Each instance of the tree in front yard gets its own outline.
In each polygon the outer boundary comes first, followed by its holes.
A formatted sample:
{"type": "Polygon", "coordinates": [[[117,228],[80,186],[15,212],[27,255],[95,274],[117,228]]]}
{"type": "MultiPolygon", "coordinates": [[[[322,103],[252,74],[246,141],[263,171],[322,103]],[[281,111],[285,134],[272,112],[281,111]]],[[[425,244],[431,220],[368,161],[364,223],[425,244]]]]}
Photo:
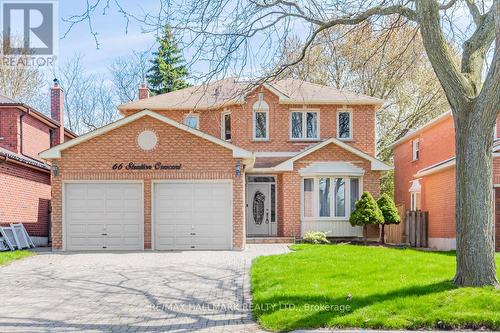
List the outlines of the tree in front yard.
{"type": "Polygon", "coordinates": [[[380,241],[383,245],[385,242],[385,225],[390,224],[398,224],[401,222],[401,218],[398,213],[397,209],[393,200],[388,194],[384,193],[377,201],[378,206],[382,213],[384,221],[381,225],[380,241]]]}
{"type": "Polygon", "coordinates": [[[369,225],[376,225],[383,224],[384,220],[383,214],[373,196],[367,191],[365,191],[355,205],[355,210],[351,214],[350,218],[350,222],[352,226],[363,226],[363,235],[366,243],[367,227],[369,225]]]}

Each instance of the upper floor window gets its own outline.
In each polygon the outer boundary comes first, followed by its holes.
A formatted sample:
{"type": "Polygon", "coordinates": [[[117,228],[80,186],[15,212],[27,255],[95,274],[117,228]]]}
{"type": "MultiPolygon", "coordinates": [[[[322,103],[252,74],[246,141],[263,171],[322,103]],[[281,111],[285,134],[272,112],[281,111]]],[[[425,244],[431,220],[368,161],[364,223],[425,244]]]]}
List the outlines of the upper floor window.
{"type": "Polygon", "coordinates": [[[292,111],[291,114],[291,122],[290,126],[291,130],[291,139],[319,139],[318,130],[318,112],[312,111],[292,111]]]}
{"type": "Polygon", "coordinates": [[[269,107],[267,103],[263,101],[262,96],[259,95],[259,100],[253,104],[253,140],[269,140],[269,121],[268,117],[269,111],[269,107]]]}
{"type": "Polygon", "coordinates": [[[419,159],[419,155],[420,155],[419,151],[420,147],[419,149],[420,144],[419,139],[417,139],[412,141],[412,157],[413,161],[415,161],[419,159]]]}
{"type": "Polygon", "coordinates": [[[222,139],[227,141],[231,141],[232,138],[231,133],[231,113],[229,112],[223,112],[221,115],[221,135],[222,139]]]}
{"type": "Polygon", "coordinates": [[[192,128],[199,129],[199,115],[189,114],[184,117],[184,124],[192,128]]]}
{"type": "Polygon", "coordinates": [[[352,139],[352,112],[348,110],[342,110],[337,112],[337,137],[340,139],[349,140],[347,139],[352,139]]]}

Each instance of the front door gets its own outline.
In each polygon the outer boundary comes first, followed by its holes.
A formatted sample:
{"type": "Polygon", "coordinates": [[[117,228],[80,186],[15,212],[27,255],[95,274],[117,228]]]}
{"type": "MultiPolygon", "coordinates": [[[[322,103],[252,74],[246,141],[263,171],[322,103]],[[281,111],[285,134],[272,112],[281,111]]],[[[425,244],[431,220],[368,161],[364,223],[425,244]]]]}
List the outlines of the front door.
{"type": "Polygon", "coordinates": [[[256,184],[248,183],[247,204],[247,234],[250,236],[263,236],[271,234],[271,216],[270,212],[271,196],[271,184],[256,184]]]}

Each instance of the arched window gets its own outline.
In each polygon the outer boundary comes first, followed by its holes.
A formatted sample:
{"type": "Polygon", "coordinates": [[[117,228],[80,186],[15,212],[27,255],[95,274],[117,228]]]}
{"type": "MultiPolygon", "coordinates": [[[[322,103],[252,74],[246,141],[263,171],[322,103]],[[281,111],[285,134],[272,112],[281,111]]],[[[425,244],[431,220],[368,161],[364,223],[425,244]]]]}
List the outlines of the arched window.
{"type": "Polygon", "coordinates": [[[269,140],[269,106],[263,99],[260,94],[258,101],[253,104],[253,140],[269,140]]]}

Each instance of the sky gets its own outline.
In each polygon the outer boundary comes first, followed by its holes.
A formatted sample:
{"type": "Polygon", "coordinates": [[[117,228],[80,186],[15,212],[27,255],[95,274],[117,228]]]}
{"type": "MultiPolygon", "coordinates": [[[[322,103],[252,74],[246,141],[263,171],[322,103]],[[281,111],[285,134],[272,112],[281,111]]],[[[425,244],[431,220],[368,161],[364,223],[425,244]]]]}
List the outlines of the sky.
{"type": "MultiPolygon", "coordinates": [[[[92,16],[93,25],[99,43],[99,47],[90,31],[88,22],[86,21],[77,24],[64,36],[70,25],[64,21],[72,16],[80,14],[85,11],[86,1],[80,0],[59,0],[59,7],[60,16],[59,21],[59,33],[61,37],[59,41],[59,63],[65,63],[77,54],[81,55],[86,69],[90,72],[103,73],[107,71],[107,67],[118,57],[127,57],[134,51],[149,51],[155,44],[155,33],[145,33],[138,23],[131,21],[127,29],[126,21],[115,6],[111,6],[104,16],[101,9],[92,16]]],[[[121,4],[132,12],[154,12],[158,2],[154,0],[145,1],[119,0],[121,4]]]]}

